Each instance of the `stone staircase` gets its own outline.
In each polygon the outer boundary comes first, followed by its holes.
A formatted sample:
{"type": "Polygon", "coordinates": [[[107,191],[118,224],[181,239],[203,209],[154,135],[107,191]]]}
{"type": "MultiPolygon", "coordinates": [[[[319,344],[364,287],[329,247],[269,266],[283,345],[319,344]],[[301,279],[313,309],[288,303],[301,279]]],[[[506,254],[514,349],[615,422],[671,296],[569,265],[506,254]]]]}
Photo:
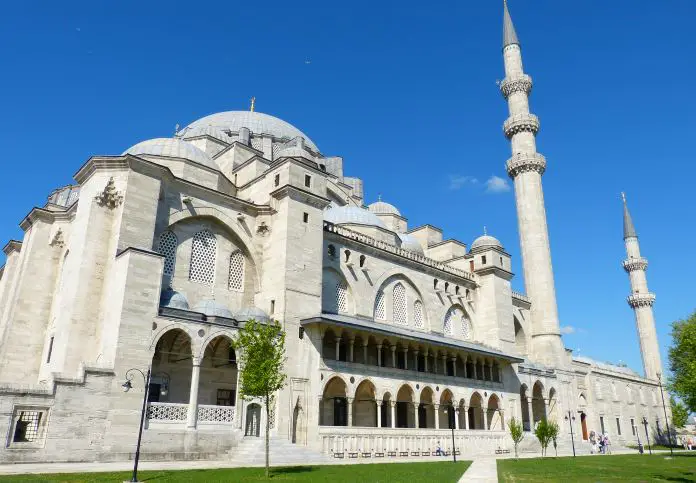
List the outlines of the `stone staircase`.
{"type": "MultiPolygon", "coordinates": [[[[275,437],[271,436],[269,442],[269,457],[271,466],[283,466],[337,462],[322,453],[313,450],[305,446],[294,444],[283,438],[275,437]]],[[[228,452],[230,461],[241,466],[261,466],[265,465],[265,441],[263,437],[244,437],[237,446],[228,452]]]]}

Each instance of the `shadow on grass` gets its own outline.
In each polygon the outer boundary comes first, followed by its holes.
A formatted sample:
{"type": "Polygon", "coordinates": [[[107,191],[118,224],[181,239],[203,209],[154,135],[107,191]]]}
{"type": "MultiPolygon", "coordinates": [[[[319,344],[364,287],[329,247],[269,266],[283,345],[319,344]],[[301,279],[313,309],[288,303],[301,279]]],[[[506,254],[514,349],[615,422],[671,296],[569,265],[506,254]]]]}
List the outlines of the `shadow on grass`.
{"type": "Polygon", "coordinates": [[[316,471],[319,469],[315,466],[291,466],[289,467],[281,467],[271,468],[270,473],[272,477],[277,475],[290,474],[306,473],[316,471]]]}

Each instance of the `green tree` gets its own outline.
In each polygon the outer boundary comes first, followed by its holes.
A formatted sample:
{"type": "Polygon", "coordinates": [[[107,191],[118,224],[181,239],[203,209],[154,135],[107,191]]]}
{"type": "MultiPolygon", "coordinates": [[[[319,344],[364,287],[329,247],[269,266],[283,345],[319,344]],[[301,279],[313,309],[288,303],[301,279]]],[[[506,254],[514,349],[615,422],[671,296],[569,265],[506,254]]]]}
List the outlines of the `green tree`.
{"type": "Polygon", "coordinates": [[[509,431],[514,444],[515,458],[518,458],[518,446],[524,437],[524,434],[522,422],[513,417],[509,420],[508,425],[509,431]]]}
{"type": "Polygon", "coordinates": [[[534,432],[541,445],[542,449],[542,456],[546,455],[547,448],[549,444],[552,440],[558,433],[558,427],[556,423],[550,423],[544,419],[538,422],[534,432]]]}
{"type": "Polygon", "coordinates": [[[696,353],[696,311],[688,319],[675,321],[672,325],[672,345],[669,350],[669,360],[672,376],[669,382],[669,389],[681,399],[689,411],[696,412],[696,357],[693,357],[696,353]]]}
{"type": "Polygon", "coordinates": [[[286,360],[285,347],[285,333],[277,321],[273,321],[267,324],[262,324],[250,319],[240,331],[235,344],[240,350],[240,395],[246,399],[259,398],[263,400],[266,410],[265,441],[265,470],[266,478],[269,478],[269,433],[271,414],[275,393],[285,386],[287,376],[284,371],[284,365],[286,360]]]}
{"type": "Polygon", "coordinates": [[[549,425],[549,435],[551,440],[552,440],[555,452],[556,457],[557,455],[557,440],[559,433],[559,429],[560,431],[559,425],[555,422],[551,422],[549,425]]]}
{"type": "Polygon", "coordinates": [[[689,413],[685,405],[677,401],[674,396],[670,396],[670,401],[672,416],[672,421],[675,428],[683,428],[687,424],[689,413]]]}

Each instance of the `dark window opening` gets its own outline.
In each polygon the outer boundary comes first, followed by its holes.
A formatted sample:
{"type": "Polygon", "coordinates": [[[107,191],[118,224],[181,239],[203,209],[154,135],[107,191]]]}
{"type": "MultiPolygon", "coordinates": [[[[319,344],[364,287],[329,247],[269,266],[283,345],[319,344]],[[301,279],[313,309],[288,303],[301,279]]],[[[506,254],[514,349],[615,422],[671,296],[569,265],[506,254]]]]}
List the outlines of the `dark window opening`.
{"type": "Polygon", "coordinates": [[[303,212],[303,220],[306,224],[309,220],[309,214],[305,212],[304,214],[303,212]]]}
{"type": "Polygon", "coordinates": [[[417,370],[419,372],[425,372],[425,356],[421,354],[420,353],[418,357],[417,370]]]}
{"type": "Polygon", "coordinates": [[[334,426],[347,426],[347,402],[346,398],[339,397],[334,399],[334,426]]]}
{"type": "Polygon", "coordinates": [[[397,368],[400,369],[405,369],[405,364],[406,356],[404,352],[400,351],[397,355],[397,368]]]}
{"type": "Polygon", "coordinates": [[[236,354],[233,347],[231,345],[228,350],[228,363],[231,365],[236,365],[237,361],[236,360],[236,354]]]}
{"type": "Polygon", "coordinates": [[[47,355],[46,363],[50,363],[54,341],[54,337],[53,336],[50,338],[49,345],[47,355]]]}
{"type": "Polygon", "coordinates": [[[448,376],[454,376],[454,361],[448,360],[446,363],[446,372],[448,376]]]}
{"type": "Polygon", "coordinates": [[[365,264],[366,258],[366,256],[365,255],[361,255],[359,261],[360,259],[360,267],[363,268],[365,264]]]}
{"type": "Polygon", "coordinates": [[[485,255],[481,257],[481,261],[482,265],[485,265],[487,262],[486,257],[485,255]]]}
{"type": "Polygon", "coordinates": [[[621,433],[620,418],[617,417],[616,419],[617,429],[617,433],[620,437],[621,433]]]}
{"type": "Polygon", "coordinates": [[[275,300],[271,300],[270,305],[270,313],[271,315],[274,314],[275,308],[275,300]]]}
{"type": "Polygon", "coordinates": [[[311,187],[311,176],[309,175],[305,175],[305,179],[304,181],[305,187],[311,187]]]}
{"type": "Polygon", "coordinates": [[[275,187],[278,187],[280,182],[280,174],[276,174],[275,176],[274,183],[275,187]]]}
{"type": "Polygon", "coordinates": [[[21,411],[18,419],[15,425],[15,431],[13,437],[13,442],[33,442],[37,440],[39,435],[39,426],[43,413],[39,411],[21,411]]]}
{"type": "Polygon", "coordinates": [[[217,403],[215,403],[219,406],[235,406],[235,401],[236,389],[217,389],[217,403]]]}

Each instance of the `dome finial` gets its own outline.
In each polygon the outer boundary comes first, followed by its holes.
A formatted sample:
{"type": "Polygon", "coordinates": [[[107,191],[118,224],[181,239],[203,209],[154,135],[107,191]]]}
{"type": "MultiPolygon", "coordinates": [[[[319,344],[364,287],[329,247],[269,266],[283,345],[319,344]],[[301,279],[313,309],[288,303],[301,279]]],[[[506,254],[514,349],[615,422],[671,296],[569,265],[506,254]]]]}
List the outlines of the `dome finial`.
{"type": "Polygon", "coordinates": [[[379,194],[378,195],[378,201],[382,201],[381,193],[379,194]]]}
{"type": "Polygon", "coordinates": [[[484,224],[483,230],[484,236],[487,236],[487,229],[485,225],[484,224]]]}
{"type": "Polygon", "coordinates": [[[255,97],[252,97],[250,101],[251,103],[250,108],[250,112],[254,112],[255,110],[255,97]]]}
{"type": "Polygon", "coordinates": [[[177,136],[179,132],[180,128],[180,125],[177,123],[176,122],[174,135],[177,136]]]}

